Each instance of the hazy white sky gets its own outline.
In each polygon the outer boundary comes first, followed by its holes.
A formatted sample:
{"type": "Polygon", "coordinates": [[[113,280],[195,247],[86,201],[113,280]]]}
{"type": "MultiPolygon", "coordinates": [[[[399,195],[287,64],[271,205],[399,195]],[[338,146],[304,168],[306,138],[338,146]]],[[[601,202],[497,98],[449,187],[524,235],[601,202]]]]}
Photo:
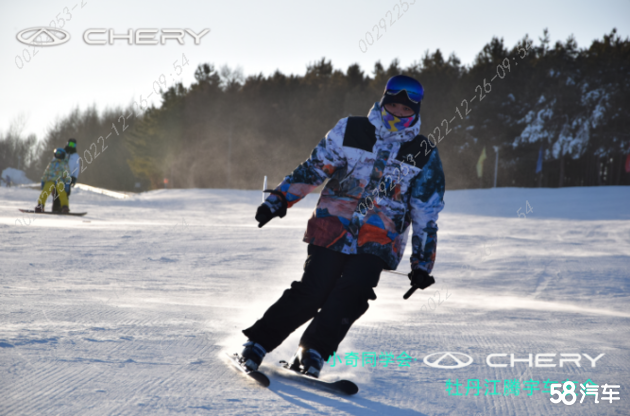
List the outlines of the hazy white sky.
{"type": "MultiPolygon", "coordinates": [[[[42,137],[51,123],[78,105],[81,109],[94,103],[100,109],[129,103],[140,96],[147,97],[162,74],[168,87],[179,79],[189,86],[195,69],[201,62],[241,67],[245,75],[260,73],[269,74],[277,69],[285,73],[303,74],[308,63],[325,57],[332,60],[334,67],[345,70],[350,64],[359,63],[366,72],[371,73],[374,63],[379,60],[386,64],[396,57],[406,66],[420,59],[425,51],[439,49],[446,55],[454,53],[467,65],[493,36],[503,37],[509,48],[526,34],[537,41],[544,28],[549,28],[552,41],[564,40],[573,33],[582,48],[616,27],[623,38],[630,34],[630,1],[506,1],[424,1],[420,0],[346,1],[212,1],[82,0],[14,1],[0,0],[0,48],[2,52],[0,86],[0,131],[6,131],[14,120],[24,117],[27,121],[24,131],[42,137]],[[90,28],[114,29],[116,34],[143,28],[210,30],[197,46],[189,35],[182,46],[172,40],[165,45],[129,45],[123,41],[116,41],[114,45],[92,46],[83,42],[83,33],[90,28]],[[15,35],[24,29],[36,26],[50,26],[53,19],[71,34],[71,41],[62,45],[38,49],[33,57],[34,48],[18,43],[15,35]],[[370,46],[358,43],[366,38],[366,31],[381,37],[370,46]],[[178,77],[175,62],[182,63],[182,54],[190,61],[178,77]],[[387,31],[373,29],[384,18],[387,31]]],[[[159,103],[154,93],[150,101],[159,103]]]]}

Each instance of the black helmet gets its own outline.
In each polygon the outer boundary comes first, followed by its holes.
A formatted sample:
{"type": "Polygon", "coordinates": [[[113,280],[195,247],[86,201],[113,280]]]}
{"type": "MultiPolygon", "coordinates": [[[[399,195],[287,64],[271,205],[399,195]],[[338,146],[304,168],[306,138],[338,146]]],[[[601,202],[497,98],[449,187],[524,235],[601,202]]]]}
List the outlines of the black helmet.
{"type": "Polygon", "coordinates": [[[53,153],[54,153],[54,157],[61,160],[65,159],[66,155],[66,151],[62,148],[56,148],[53,153]]]}
{"type": "Polygon", "coordinates": [[[421,84],[414,78],[403,75],[398,75],[389,79],[386,85],[380,104],[381,108],[386,104],[393,103],[397,103],[405,105],[412,109],[417,116],[420,112],[421,102],[424,96],[424,90],[421,84]]]}
{"type": "Polygon", "coordinates": [[[64,150],[65,150],[67,154],[77,153],[76,152],[76,139],[72,138],[71,137],[68,141],[67,145],[66,145],[64,150]]]}

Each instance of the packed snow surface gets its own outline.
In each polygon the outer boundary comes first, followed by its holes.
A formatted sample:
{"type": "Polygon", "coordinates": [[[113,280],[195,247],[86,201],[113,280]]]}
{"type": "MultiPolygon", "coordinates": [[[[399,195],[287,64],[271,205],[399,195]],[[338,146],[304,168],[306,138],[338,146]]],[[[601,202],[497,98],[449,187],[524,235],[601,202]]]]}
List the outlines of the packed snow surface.
{"type": "MultiPolygon", "coordinates": [[[[294,280],[299,280],[306,255],[303,233],[318,196],[312,195],[260,230],[253,219],[261,192],[226,190],[158,190],[119,200],[75,189],[70,198],[72,212],[89,212],[84,218],[21,214],[17,209],[35,207],[38,191],[20,188],[0,188],[0,414],[5,415],[496,415],[629,415],[630,402],[630,187],[624,187],[548,189],[500,189],[448,191],[439,224],[435,285],[403,301],[409,283],[407,277],[384,272],[376,292],[378,297],[341,344],[335,366],[325,364],[322,379],[348,378],[360,386],[358,395],[344,398],[280,377],[274,366],[294,353],[303,327],[267,356],[261,369],[272,379],[270,389],[259,387],[228,364],[224,353],[239,351],[245,339],[240,331],[254,323],[294,280]],[[569,381],[597,383],[599,398],[578,394],[574,405],[550,402],[549,383],[569,381]],[[602,400],[603,384],[617,386],[619,401],[602,400]],[[376,352],[376,366],[361,360],[376,352]],[[395,360],[385,366],[387,353],[395,360]]],[[[409,249],[398,271],[409,271],[409,249]]]]}

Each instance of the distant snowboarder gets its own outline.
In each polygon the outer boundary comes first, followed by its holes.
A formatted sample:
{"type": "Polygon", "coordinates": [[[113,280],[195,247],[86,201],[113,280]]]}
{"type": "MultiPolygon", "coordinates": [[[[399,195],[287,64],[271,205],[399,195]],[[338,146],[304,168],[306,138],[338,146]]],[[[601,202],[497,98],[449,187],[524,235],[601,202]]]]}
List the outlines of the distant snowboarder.
{"type": "Polygon", "coordinates": [[[53,160],[49,163],[42,177],[41,181],[42,191],[38,200],[38,204],[35,209],[35,212],[43,212],[47,198],[55,191],[57,196],[60,200],[61,206],[61,213],[69,213],[69,204],[65,188],[66,184],[71,182],[68,162],[66,159],[66,151],[62,148],[58,148],[53,151],[54,156],[53,160]]]}
{"type": "MultiPolygon", "coordinates": [[[[67,155],[71,182],[65,184],[65,189],[68,199],[71,193],[71,189],[75,186],[79,175],[80,165],[79,161],[80,157],[76,149],[77,144],[76,139],[70,138],[64,149],[67,155]]],[[[53,201],[52,212],[61,212],[61,203],[54,190],[53,191],[53,201]]]]}
{"type": "Polygon", "coordinates": [[[400,263],[407,240],[409,226],[413,224],[411,268],[409,275],[412,286],[423,289],[435,282],[430,275],[435,260],[438,228],[436,222],[444,204],[443,199],[445,184],[443,171],[437,148],[419,133],[421,123],[419,114],[424,92],[420,82],[410,77],[399,75],[388,80],[382,99],[373,106],[367,117],[349,117],[341,119],[314,149],[310,157],[283,180],[258,209],[255,217],[261,227],[275,217],[284,217],[288,209],[329,178],[309,223],[303,241],[308,243],[308,253],[301,281],[295,281],[255,324],[242,332],[249,337],[239,359],[249,369],[256,370],[266,354],[276,348],[298,327],[313,319],[301,338],[298,350],[289,364],[291,368],[317,378],[325,362],[334,353],[354,322],[368,310],[368,301],[377,299],[373,289],[377,286],[382,269],[395,270],[400,263]]]}

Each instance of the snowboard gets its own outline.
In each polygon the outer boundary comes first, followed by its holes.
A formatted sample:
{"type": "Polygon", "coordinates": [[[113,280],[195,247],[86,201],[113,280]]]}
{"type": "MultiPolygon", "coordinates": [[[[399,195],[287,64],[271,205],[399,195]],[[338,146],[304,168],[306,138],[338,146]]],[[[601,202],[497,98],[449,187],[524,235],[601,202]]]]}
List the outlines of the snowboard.
{"type": "Polygon", "coordinates": [[[297,381],[304,382],[312,386],[335,393],[339,393],[347,395],[355,395],[359,390],[358,386],[353,382],[348,380],[339,380],[332,382],[325,381],[302,373],[301,372],[290,369],[289,363],[285,361],[280,361],[280,367],[282,370],[280,374],[297,381]]]}
{"type": "Polygon", "coordinates": [[[263,373],[259,371],[254,371],[250,370],[246,367],[240,362],[240,355],[236,353],[230,354],[226,352],[226,354],[229,358],[232,364],[240,370],[241,372],[257,382],[261,385],[265,387],[269,387],[270,383],[269,378],[263,373]]]}
{"type": "Polygon", "coordinates": [[[44,212],[35,212],[34,210],[30,210],[20,209],[18,210],[24,213],[40,214],[57,215],[62,215],[79,216],[83,216],[87,214],[87,212],[78,213],[74,212],[70,212],[65,214],[58,212],[50,212],[52,211],[44,212]]]}

